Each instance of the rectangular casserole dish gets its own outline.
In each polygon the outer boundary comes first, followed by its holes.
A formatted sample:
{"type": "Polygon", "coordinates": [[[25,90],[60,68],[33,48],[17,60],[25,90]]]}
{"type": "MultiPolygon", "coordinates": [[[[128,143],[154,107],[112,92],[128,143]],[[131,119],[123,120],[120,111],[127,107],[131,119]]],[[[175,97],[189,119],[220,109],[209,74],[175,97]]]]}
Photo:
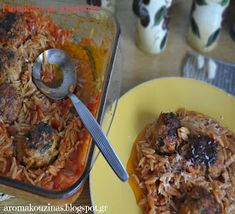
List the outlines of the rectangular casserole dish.
{"type": "MultiPolygon", "coordinates": [[[[120,74],[117,69],[114,73],[113,70],[114,64],[118,46],[120,31],[119,26],[116,20],[112,15],[105,11],[100,10],[95,12],[61,12],[58,8],[61,6],[77,6],[76,1],[66,1],[66,3],[58,1],[49,2],[43,1],[40,2],[36,1],[10,1],[3,1],[0,6],[8,5],[20,7],[23,3],[26,6],[31,7],[39,4],[45,8],[44,14],[50,17],[56,25],[65,29],[75,29],[73,32],[73,39],[75,42],[80,41],[84,38],[91,37],[98,46],[105,42],[105,46],[107,50],[101,78],[102,80],[100,85],[98,86],[100,90],[100,98],[96,115],[98,122],[101,123],[105,113],[113,115],[115,110],[116,100],[119,96],[120,80],[120,74]],[[52,12],[45,11],[48,7],[56,9],[52,12]]],[[[90,141],[86,154],[84,167],[80,177],[72,185],[65,189],[61,190],[49,190],[17,180],[14,180],[5,176],[0,176],[0,191],[8,194],[25,198],[39,202],[48,202],[48,198],[50,198],[50,203],[57,204],[64,204],[75,200],[80,193],[83,185],[87,177],[97,155],[97,151],[95,154],[95,146],[93,142],[90,141]]],[[[105,122],[105,131],[107,132],[111,122],[110,120],[105,122]]]]}

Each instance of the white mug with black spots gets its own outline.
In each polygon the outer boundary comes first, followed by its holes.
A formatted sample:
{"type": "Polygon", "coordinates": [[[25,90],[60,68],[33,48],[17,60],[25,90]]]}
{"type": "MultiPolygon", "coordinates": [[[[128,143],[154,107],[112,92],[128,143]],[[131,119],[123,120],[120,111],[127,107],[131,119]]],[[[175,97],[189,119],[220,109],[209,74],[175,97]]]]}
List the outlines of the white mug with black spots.
{"type": "Polygon", "coordinates": [[[188,40],[190,45],[197,50],[203,52],[208,52],[214,49],[218,42],[220,35],[222,24],[224,13],[229,4],[230,0],[193,0],[193,3],[191,11],[190,23],[190,27],[188,35],[188,40]]]}
{"type": "Polygon", "coordinates": [[[145,52],[153,54],[157,54],[161,52],[165,49],[168,35],[169,12],[170,7],[173,0],[133,0],[133,10],[138,19],[136,37],[136,42],[138,47],[145,52]]]}

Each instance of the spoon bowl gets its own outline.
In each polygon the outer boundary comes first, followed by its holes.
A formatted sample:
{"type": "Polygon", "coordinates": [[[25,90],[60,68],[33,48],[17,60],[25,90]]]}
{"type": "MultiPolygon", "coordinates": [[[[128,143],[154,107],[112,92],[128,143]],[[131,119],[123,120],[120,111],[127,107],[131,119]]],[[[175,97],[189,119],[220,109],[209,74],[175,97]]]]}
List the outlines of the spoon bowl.
{"type": "Polygon", "coordinates": [[[49,49],[39,55],[33,67],[33,79],[36,85],[40,91],[50,98],[57,100],[69,97],[73,104],[84,125],[87,129],[97,146],[113,170],[119,178],[123,181],[128,181],[128,175],[126,170],[122,164],[102,130],[100,126],[95,119],[86,106],[79,100],[77,96],[73,94],[73,90],[75,89],[77,81],[77,75],[75,70],[75,66],[73,60],[63,51],[59,49],[49,49]],[[56,65],[60,70],[63,74],[63,79],[61,83],[58,87],[54,88],[50,87],[42,82],[42,66],[46,63],[56,65]]]}
{"type": "Polygon", "coordinates": [[[68,94],[72,92],[71,89],[74,89],[76,85],[77,81],[77,74],[75,71],[75,65],[73,61],[68,54],[63,51],[59,49],[49,49],[40,54],[36,60],[33,67],[33,74],[34,82],[39,89],[47,96],[52,99],[57,100],[63,99],[64,98],[68,96],[68,94]],[[41,80],[42,76],[42,66],[44,62],[45,58],[47,63],[56,65],[60,68],[63,73],[63,79],[62,83],[58,87],[54,88],[48,86],[41,80]]]}

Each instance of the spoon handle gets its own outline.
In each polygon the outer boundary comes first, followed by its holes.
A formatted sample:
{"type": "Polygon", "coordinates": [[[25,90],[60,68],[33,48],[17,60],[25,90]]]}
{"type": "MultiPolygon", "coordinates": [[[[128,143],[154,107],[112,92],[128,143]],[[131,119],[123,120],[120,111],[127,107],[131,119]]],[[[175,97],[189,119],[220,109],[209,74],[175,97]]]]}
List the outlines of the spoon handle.
{"type": "Polygon", "coordinates": [[[83,123],[91,135],[96,144],[103,155],[113,170],[119,178],[123,181],[127,181],[128,179],[128,175],[125,169],[108,140],[97,121],[95,120],[93,116],[85,105],[78,99],[76,95],[72,94],[68,95],[71,100],[73,104],[83,123]]]}

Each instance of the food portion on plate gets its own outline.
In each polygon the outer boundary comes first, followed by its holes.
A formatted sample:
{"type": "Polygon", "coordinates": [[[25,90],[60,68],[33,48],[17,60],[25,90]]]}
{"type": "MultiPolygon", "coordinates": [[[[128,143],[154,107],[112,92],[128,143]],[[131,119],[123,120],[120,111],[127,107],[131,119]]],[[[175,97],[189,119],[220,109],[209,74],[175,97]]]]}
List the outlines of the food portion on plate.
{"type": "Polygon", "coordinates": [[[128,162],[128,171],[130,175],[130,184],[135,194],[138,205],[141,207],[144,213],[177,213],[181,214],[192,213],[209,213],[213,214],[226,213],[231,213],[235,211],[235,134],[210,117],[200,113],[183,109],[180,109],[175,112],[161,113],[159,117],[152,123],[146,126],[144,130],[140,133],[133,146],[131,156],[128,162]]]}
{"type": "MultiPolygon", "coordinates": [[[[0,12],[0,176],[5,176],[47,189],[52,190],[63,190],[75,183],[82,173],[86,163],[87,154],[90,144],[90,137],[74,109],[70,100],[66,99],[55,101],[48,98],[39,91],[32,80],[32,70],[33,64],[40,53],[49,48],[59,48],[67,52],[74,61],[78,78],[76,89],[74,93],[86,104],[93,115],[96,115],[99,107],[105,68],[107,60],[108,51],[104,42],[97,46],[92,38],[80,38],[79,42],[74,41],[73,29],[64,29],[60,27],[49,17],[40,13],[33,12],[21,13],[0,12]]],[[[57,77],[50,69],[45,67],[43,77],[45,82],[51,85],[57,77]]]]}

